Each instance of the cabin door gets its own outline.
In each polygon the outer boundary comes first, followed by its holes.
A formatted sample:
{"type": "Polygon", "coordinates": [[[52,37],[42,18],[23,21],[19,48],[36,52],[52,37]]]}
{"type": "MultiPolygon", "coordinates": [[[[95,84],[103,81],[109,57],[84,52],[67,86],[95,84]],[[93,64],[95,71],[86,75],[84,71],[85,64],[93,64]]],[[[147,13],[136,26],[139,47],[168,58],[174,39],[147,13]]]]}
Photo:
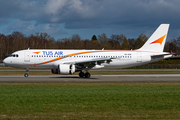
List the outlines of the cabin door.
{"type": "Polygon", "coordinates": [[[142,62],[142,53],[140,52],[138,53],[137,54],[137,62],[142,62]]]}
{"type": "Polygon", "coordinates": [[[24,56],[24,62],[30,62],[30,52],[29,51],[25,51],[24,56]]]}

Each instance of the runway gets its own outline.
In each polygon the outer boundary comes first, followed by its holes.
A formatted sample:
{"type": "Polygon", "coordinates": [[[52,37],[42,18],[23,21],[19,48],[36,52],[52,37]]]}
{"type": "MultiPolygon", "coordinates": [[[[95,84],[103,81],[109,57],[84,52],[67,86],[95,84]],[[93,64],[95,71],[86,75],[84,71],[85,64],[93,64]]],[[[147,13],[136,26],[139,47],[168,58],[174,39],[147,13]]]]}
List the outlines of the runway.
{"type": "Polygon", "coordinates": [[[147,74],[145,75],[92,75],[91,78],[79,78],[79,76],[77,75],[37,75],[39,76],[32,75],[31,77],[31,75],[27,78],[26,78],[23,76],[0,76],[0,83],[25,82],[25,83],[42,82],[65,82],[69,83],[74,82],[74,83],[83,82],[100,82],[98,83],[105,82],[180,82],[180,74],[147,74]]]}

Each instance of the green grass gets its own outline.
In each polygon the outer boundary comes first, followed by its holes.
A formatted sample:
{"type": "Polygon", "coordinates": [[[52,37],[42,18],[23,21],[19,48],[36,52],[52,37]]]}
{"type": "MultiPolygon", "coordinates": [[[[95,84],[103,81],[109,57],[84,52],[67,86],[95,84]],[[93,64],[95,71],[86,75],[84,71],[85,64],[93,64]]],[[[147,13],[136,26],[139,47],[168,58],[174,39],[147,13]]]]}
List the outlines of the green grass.
{"type": "Polygon", "coordinates": [[[0,83],[0,119],[103,119],[101,120],[108,119],[180,119],[180,83],[0,83]]]}

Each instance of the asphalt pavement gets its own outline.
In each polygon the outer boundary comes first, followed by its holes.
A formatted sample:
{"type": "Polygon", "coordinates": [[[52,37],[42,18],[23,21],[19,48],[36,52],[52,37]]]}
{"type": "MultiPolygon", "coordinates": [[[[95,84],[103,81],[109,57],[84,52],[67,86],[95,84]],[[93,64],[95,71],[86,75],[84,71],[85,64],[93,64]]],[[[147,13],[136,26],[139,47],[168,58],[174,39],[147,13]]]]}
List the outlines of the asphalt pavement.
{"type": "Polygon", "coordinates": [[[20,82],[40,82],[70,82],[74,83],[79,82],[180,82],[180,74],[147,74],[145,75],[93,75],[89,78],[79,78],[79,76],[77,75],[30,75],[30,76],[26,78],[23,76],[0,76],[0,83],[20,82]]]}

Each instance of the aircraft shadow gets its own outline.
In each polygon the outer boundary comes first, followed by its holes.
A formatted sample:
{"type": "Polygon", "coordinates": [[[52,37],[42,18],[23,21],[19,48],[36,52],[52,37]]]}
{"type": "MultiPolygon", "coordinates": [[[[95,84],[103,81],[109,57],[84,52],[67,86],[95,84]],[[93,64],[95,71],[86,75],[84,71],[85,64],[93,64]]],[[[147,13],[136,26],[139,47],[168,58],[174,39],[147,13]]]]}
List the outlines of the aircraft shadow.
{"type": "Polygon", "coordinates": [[[80,79],[78,80],[87,79],[85,80],[92,79],[99,79],[97,78],[84,78],[76,77],[72,76],[74,77],[68,76],[59,76],[57,77],[48,77],[51,78],[59,78],[60,80],[60,78],[73,79],[80,79]]]}

